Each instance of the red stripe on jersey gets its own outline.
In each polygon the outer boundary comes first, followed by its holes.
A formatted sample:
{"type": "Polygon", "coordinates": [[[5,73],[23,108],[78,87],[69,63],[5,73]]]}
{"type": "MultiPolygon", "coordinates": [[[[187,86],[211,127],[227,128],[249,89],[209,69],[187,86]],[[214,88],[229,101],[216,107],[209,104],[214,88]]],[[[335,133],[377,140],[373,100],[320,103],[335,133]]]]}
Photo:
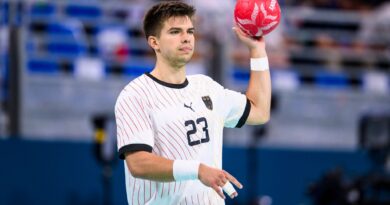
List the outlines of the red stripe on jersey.
{"type": "Polygon", "coordinates": [[[163,105],[159,98],[157,98],[155,93],[152,91],[152,87],[151,84],[154,83],[150,81],[144,77],[143,80],[140,80],[135,83],[135,85],[137,85],[141,88],[139,89],[142,90],[145,95],[149,105],[150,109],[153,109],[155,105],[155,107],[160,110],[163,109],[156,103],[159,102],[162,106],[163,107],[165,107],[164,103],[163,105]],[[137,84],[140,83],[142,85],[139,85],[137,84]],[[153,103],[150,102],[152,101],[153,103]]]}
{"type": "MultiPolygon", "coordinates": [[[[164,145],[164,147],[168,148],[167,149],[164,149],[162,146],[160,147],[162,151],[163,150],[166,154],[165,157],[173,159],[174,158],[174,154],[173,153],[167,146],[163,141],[159,140],[156,139],[156,142],[160,142],[160,143],[164,145]],[[167,151],[170,151],[168,152],[172,155],[169,156],[167,152],[165,152],[165,150],[167,151]]],[[[156,144],[158,143],[154,143],[156,144]]]]}
{"type": "MultiPolygon", "coordinates": [[[[123,126],[119,126],[120,132],[118,134],[122,133],[121,134],[123,135],[118,135],[120,139],[121,138],[123,143],[120,147],[124,145],[125,143],[126,145],[125,140],[126,137],[128,142],[131,139],[128,137],[132,136],[127,133],[128,130],[124,128],[121,127],[123,126]]],[[[117,118],[116,117],[117,121],[119,121],[121,125],[124,125],[123,120],[121,118],[117,118]]],[[[133,132],[133,131],[129,125],[127,121],[125,121],[125,122],[130,130],[129,130],[132,134],[133,132]]],[[[119,110],[118,112],[120,112],[119,110]]]]}
{"type": "MultiPolygon", "coordinates": [[[[134,133],[134,131],[127,120],[121,118],[124,118],[125,116],[122,110],[123,110],[123,108],[121,104],[119,104],[117,108],[117,112],[118,112],[120,117],[117,117],[118,120],[122,122],[122,126],[123,125],[125,124],[123,123],[124,121],[132,133],[134,133]]],[[[126,130],[125,128],[124,130],[126,130]]]]}
{"type": "Polygon", "coordinates": [[[146,119],[149,130],[150,128],[151,130],[152,126],[148,116],[148,114],[141,104],[140,103],[138,100],[137,103],[138,103],[141,108],[142,106],[142,109],[140,110],[143,114],[143,115],[146,119]]]}
{"type": "MultiPolygon", "coordinates": [[[[183,154],[184,152],[185,158],[181,158],[184,159],[188,159],[188,157],[184,151],[185,147],[184,149],[183,146],[180,142],[178,142],[174,136],[173,137],[171,133],[164,128],[163,128],[167,135],[168,136],[172,136],[172,138],[169,138],[173,140],[171,141],[174,141],[182,151],[183,154]]],[[[159,134],[164,137],[166,138],[162,132],[160,130],[159,134]]]]}
{"type": "MultiPolygon", "coordinates": [[[[167,126],[176,134],[174,135],[178,136],[177,138],[181,140],[182,141],[184,145],[188,145],[188,141],[184,140],[187,138],[185,137],[179,137],[181,136],[186,136],[186,132],[181,130],[179,124],[178,126],[179,122],[177,122],[172,124],[178,129],[175,129],[169,125],[167,126]],[[179,130],[183,132],[179,133],[176,131],[179,130]]],[[[193,153],[191,152],[189,148],[190,148],[189,146],[185,146],[185,151],[186,149],[191,158],[186,158],[189,159],[194,159],[193,153]]]]}
{"type": "Polygon", "coordinates": [[[133,183],[133,188],[132,192],[133,190],[132,196],[132,200],[133,204],[135,204],[134,201],[135,197],[134,199],[135,187],[136,178],[134,178],[134,183],[133,181],[134,185],[133,183]]]}
{"type": "MultiPolygon", "coordinates": [[[[162,156],[163,154],[163,152],[159,146],[159,144],[158,146],[156,142],[153,148],[153,152],[157,155],[162,156]]],[[[165,156],[165,153],[164,154],[165,156]]]]}
{"type": "MultiPolygon", "coordinates": [[[[140,123],[138,119],[138,123],[139,122],[143,130],[146,130],[150,128],[148,125],[149,125],[148,120],[149,119],[145,119],[145,115],[140,115],[142,114],[138,111],[143,109],[141,107],[139,104],[138,99],[135,103],[133,100],[129,99],[130,103],[132,104],[135,109],[134,109],[138,114],[138,115],[142,120],[144,124],[141,124],[141,121],[140,123]]],[[[128,103],[126,101],[126,104],[130,110],[130,107],[128,103]]]]}
{"type": "Polygon", "coordinates": [[[119,146],[119,148],[123,146],[125,142],[124,141],[123,137],[124,135],[122,129],[122,128],[117,122],[117,138],[120,138],[118,139],[117,140],[119,144],[118,148],[119,146]]]}
{"type": "Polygon", "coordinates": [[[144,203],[142,204],[145,204],[146,196],[146,182],[145,181],[147,180],[143,180],[144,182],[144,196],[143,200],[144,198],[144,203]]]}
{"type": "Polygon", "coordinates": [[[128,109],[124,109],[125,107],[123,106],[128,106],[126,102],[125,103],[124,101],[125,105],[121,105],[123,110],[127,115],[128,116],[130,117],[129,118],[133,123],[135,126],[137,131],[143,130],[141,128],[140,122],[139,124],[139,120],[133,120],[130,116],[136,116],[134,110],[132,108],[128,107],[128,109]],[[131,114],[126,111],[129,111],[133,114],[131,115],[130,115],[131,114]],[[138,127],[137,125],[138,123],[138,127]]]}
{"type": "MultiPolygon", "coordinates": [[[[127,182],[127,186],[130,187],[131,185],[132,180],[131,179],[133,178],[129,177],[129,180],[127,182]]],[[[130,170],[129,173],[130,175],[130,170]]],[[[134,183],[134,182],[133,181],[133,183],[134,183]]]]}
{"type": "Polygon", "coordinates": [[[169,94],[168,90],[171,88],[168,88],[168,89],[164,87],[162,90],[170,97],[167,98],[173,101],[173,105],[174,104],[175,104],[174,100],[173,100],[174,98],[170,95],[172,94],[169,94]]]}
{"type": "MultiPolygon", "coordinates": [[[[174,158],[172,159],[176,158],[177,155],[178,157],[179,155],[180,159],[185,159],[180,153],[177,149],[176,146],[175,146],[170,142],[172,141],[168,139],[170,138],[165,137],[161,132],[160,135],[160,136],[164,138],[171,146],[175,150],[177,154],[176,157],[175,155],[171,156],[174,158]]],[[[168,150],[169,149],[170,150],[168,146],[166,146],[168,150]]]]}
{"type": "Polygon", "coordinates": [[[166,184],[168,185],[168,192],[167,194],[169,197],[171,188],[171,183],[166,184]]]}
{"type": "Polygon", "coordinates": [[[150,92],[150,88],[149,90],[150,85],[150,81],[149,83],[147,77],[144,77],[140,79],[139,82],[142,85],[139,85],[142,91],[145,95],[147,100],[148,100],[148,103],[150,108],[153,108],[154,103],[151,103],[149,100],[154,98],[153,97],[151,93],[150,92]]]}
{"type": "Polygon", "coordinates": [[[140,201],[140,192],[141,186],[138,186],[138,204],[140,205],[141,204],[140,201]]]}
{"type": "Polygon", "coordinates": [[[156,83],[157,85],[157,83],[153,81],[153,86],[154,84],[155,90],[158,94],[159,92],[160,97],[161,95],[163,99],[164,97],[165,102],[169,104],[166,106],[170,106],[172,104],[168,102],[170,101],[163,95],[163,91],[162,93],[161,90],[157,87],[156,83]]]}
{"type": "Polygon", "coordinates": [[[170,91],[175,95],[176,99],[181,100],[183,100],[183,98],[178,96],[177,92],[176,92],[172,90],[170,91]]]}
{"type": "Polygon", "coordinates": [[[178,191],[180,191],[182,187],[182,182],[180,181],[181,182],[177,182],[179,183],[178,186],[178,191]]]}
{"type": "Polygon", "coordinates": [[[209,205],[211,205],[211,203],[210,199],[207,194],[207,191],[205,191],[204,193],[203,191],[204,200],[208,199],[209,201],[209,205]]]}
{"type": "Polygon", "coordinates": [[[148,106],[151,107],[151,102],[150,104],[149,98],[147,94],[143,88],[144,88],[144,85],[138,85],[138,82],[142,84],[143,83],[139,81],[141,80],[137,81],[134,81],[134,84],[130,84],[130,86],[135,90],[133,91],[137,92],[138,96],[145,96],[145,98],[147,101],[148,106]],[[144,94],[139,93],[141,92],[144,94]]]}
{"type": "MultiPolygon", "coordinates": [[[[140,116],[140,113],[139,115],[137,107],[134,106],[132,100],[129,99],[130,103],[135,107],[129,107],[131,106],[127,103],[129,102],[125,102],[125,103],[124,107],[125,105],[128,109],[126,110],[129,110],[133,115],[134,116],[140,116]],[[137,111],[138,115],[135,114],[137,111]],[[135,109],[132,109],[133,108],[135,109]]],[[[140,120],[136,120],[135,123],[136,121],[139,126],[138,131],[143,130],[145,130],[145,127],[144,129],[142,122],[141,124],[140,120]]],[[[142,120],[144,120],[143,117],[142,120]]]]}
{"type": "MultiPolygon", "coordinates": [[[[119,104],[120,112],[121,113],[123,112],[125,115],[122,114],[122,116],[127,116],[127,118],[131,121],[129,122],[130,121],[123,119],[128,123],[130,123],[130,122],[134,125],[133,128],[137,129],[135,130],[139,130],[139,129],[136,125],[134,121],[132,119],[129,114],[124,108],[122,104],[121,103],[119,104]]],[[[128,127],[132,130],[132,131],[134,135],[134,132],[131,128],[131,126],[128,127]]]]}
{"type": "Polygon", "coordinates": [[[148,201],[151,199],[152,195],[152,183],[153,182],[149,181],[149,189],[150,189],[149,193],[149,197],[148,201]]]}
{"type": "Polygon", "coordinates": [[[155,189],[156,194],[155,195],[155,200],[157,198],[158,192],[158,183],[157,182],[155,183],[156,187],[156,191],[155,189]]]}
{"type": "Polygon", "coordinates": [[[149,86],[151,92],[152,98],[154,101],[158,101],[161,105],[163,107],[159,108],[162,109],[169,106],[169,104],[165,104],[163,100],[162,102],[163,99],[159,99],[161,98],[159,97],[161,93],[160,94],[154,82],[155,81],[153,81],[149,83],[155,86],[149,86]]]}
{"type": "MultiPolygon", "coordinates": [[[[175,103],[173,99],[167,91],[167,89],[172,89],[170,88],[164,87],[160,85],[159,87],[158,85],[158,90],[161,91],[162,96],[166,99],[168,99],[167,101],[168,103],[168,100],[170,105],[174,105],[175,103]]],[[[156,83],[155,84],[156,86],[156,83]]]]}
{"type": "Polygon", "coordinates": [[[165,183],[160,183],[162,184],[161,195],[161,199],[163,197],[164,189],[164,187],[165,183]]]}

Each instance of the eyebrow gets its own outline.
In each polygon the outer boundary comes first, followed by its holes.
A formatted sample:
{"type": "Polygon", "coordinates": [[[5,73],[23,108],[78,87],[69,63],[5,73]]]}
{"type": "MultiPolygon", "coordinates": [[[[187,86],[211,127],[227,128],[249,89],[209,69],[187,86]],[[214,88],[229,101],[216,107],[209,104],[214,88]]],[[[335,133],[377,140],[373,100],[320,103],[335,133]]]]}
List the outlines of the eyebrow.
{"type": "MultiPolygon", "coordinates": [[[[173,27],[171,28],[167,31],[176,30],[184,30],[182,28],[178,27],[173,27]]],[[[189,30],[193,31],[196,29],[193,27],[186,29],[189,30]]]]}

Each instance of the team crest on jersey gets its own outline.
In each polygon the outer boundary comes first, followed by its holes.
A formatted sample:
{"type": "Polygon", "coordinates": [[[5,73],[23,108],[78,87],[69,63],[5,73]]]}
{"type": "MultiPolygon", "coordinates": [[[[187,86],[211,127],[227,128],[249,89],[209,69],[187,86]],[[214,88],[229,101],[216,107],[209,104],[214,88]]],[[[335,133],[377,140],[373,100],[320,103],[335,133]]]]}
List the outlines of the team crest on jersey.
{"type": "Polygon", "coordinates": [[[208,96],[203,96],[202,99],[204,103],[209,110],[212,110],[213,108],[213,106],[211,98],[208,96]]]}

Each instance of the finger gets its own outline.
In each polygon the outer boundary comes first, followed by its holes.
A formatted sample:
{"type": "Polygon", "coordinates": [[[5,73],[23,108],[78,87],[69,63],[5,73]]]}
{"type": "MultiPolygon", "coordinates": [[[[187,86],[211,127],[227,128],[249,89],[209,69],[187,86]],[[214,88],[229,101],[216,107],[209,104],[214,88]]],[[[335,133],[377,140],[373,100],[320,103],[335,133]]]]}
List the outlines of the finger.
{"type": "Polygon", "coordinates": [[[231,197],[229,198],[233,199],[238,196],[237,192],[235,192],[229,196],[231,197]]]}
{"type": "Polygon", "coordinates": [[[238,27],[233,27],[233,29],[238,37],[245,37],[249,38],[249,36],[245,33],[238,27]]]}
{"type": "Polygon", "coordinates": [[[218,182],[217,180],[217,184],[219,187],[223,187],[226,183],[227,181],[224,182],[223,180],[219,180],[218,182]]]}
{"type": "Polygon", "coordinates": [[[223,194],[222,189],[218,186],[214,186],[212,187],[222,199],[226,199],[225,195],[223,194]]]}
{"type": "Polygon", "coordinates": [[[222,170],[221,174],[219,175],[219,179],[223,186],[224,185],[225,185],[228,180],[226,173],[222,170]]]}
{"type": "Polygon", "coordinates": [[[224,172],[228,180],[234,184],[234,185],[240,189],[244,188],[243,187],[243,185],[234,177],[229,173],[225,171],[224,172]]]}
{"type": "Polygon", "coordinates": [[[222,188],[225,193],[231,197],[229,198],[233,198],[237,195],[237,191],[234,188],[232,184],[229,182],[227,182],[222,188]]]}
{"type": "Polygon", "coordinates": [[[237,30],[240,30],[236,27],[232,27],[233,30],[237,37],[240,37],[240,34],[238,33],[239,31],[237,30]]]}

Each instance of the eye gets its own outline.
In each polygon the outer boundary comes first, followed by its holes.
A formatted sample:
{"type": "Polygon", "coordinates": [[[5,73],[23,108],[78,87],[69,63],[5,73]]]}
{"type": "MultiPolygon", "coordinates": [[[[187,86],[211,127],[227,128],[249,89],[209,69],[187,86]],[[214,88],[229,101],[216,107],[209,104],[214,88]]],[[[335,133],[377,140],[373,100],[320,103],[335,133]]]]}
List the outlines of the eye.
{"type": "Polygon", "coordinates": [[[178,34],[180,32],[177,30],[174,30],[170,31],[170,34],[178,34]]]}
{"type": "Polygon", "coordinates": [[[189,30],[188,33],[190,34],[194,34],[195,31],[193,30],[189,30]]]}

